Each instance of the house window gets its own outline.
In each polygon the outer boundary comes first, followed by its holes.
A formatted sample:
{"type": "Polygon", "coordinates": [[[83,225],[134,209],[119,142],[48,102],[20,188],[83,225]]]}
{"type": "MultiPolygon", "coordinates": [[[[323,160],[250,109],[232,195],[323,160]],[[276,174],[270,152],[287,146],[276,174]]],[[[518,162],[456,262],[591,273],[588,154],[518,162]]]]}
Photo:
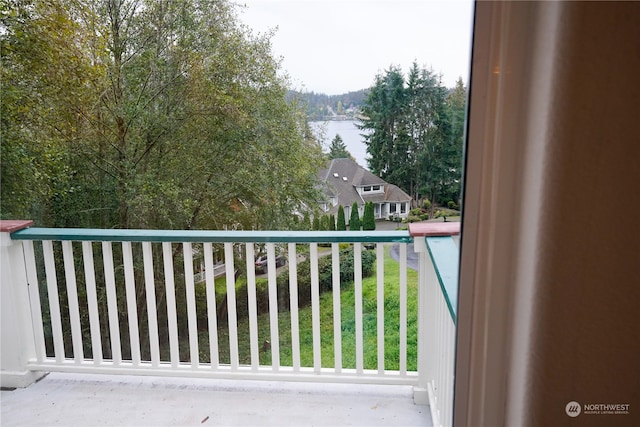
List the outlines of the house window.
{"type": "Polygon", "coordinates": [[[380,191],[381,187],[379,185],[376,185],[372,186],[372,191],[380,191]]]}
{"type": "Polygon", "coordinates": [[[391,213],[395,213],[396,211],[396,203],[390,203],[389,206],[389,212],[391,213]]]}
{"type": "Polygon", "coordinates": [[[406,214],[406,205],[408,204],[404,203],[400,203],[400,213],[404,214],[405,212],[406,214]]]}

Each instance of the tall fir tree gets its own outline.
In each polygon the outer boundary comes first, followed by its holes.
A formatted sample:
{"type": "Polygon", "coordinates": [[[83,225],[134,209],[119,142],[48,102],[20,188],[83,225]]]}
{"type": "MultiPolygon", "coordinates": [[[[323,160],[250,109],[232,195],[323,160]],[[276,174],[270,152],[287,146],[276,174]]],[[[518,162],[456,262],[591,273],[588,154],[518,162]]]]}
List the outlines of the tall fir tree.
{"type": "Polygon", "coordinates": [[[466,102],[466,90],[460,78],[452,92],[442,86],[439,76],[429,69],[419,67],[414,62],[405,81],[401,68],[393,67],[377,76],[362,108],[364,117],[360,129],[364,130],[370,170],[389,182],[398,185],[416,201],[427,196],[433,203],[444,203],[450,200],[459,201],[460,193],[462,140],[466,102]]]}
{"type": "Polygon", "coordinates": [[[353,158],[347,149],[346,145],[340,135],[336,133],[336,135],[332,141],[330,146],[328,155],[330,160],[340,158],[353,158]]]}

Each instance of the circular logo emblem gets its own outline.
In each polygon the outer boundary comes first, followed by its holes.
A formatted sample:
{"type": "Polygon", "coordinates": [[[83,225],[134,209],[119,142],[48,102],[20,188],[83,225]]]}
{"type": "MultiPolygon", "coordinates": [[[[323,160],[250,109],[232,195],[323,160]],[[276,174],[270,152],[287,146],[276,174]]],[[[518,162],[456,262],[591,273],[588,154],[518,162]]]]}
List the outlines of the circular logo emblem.
{"type": "Polygon", "coordinates": [[[581,412],[581,407],[579,403],[575,401],[571,401],[565,406],[565,410],[566,414],[570,417],[577,417],[581,412]]]}

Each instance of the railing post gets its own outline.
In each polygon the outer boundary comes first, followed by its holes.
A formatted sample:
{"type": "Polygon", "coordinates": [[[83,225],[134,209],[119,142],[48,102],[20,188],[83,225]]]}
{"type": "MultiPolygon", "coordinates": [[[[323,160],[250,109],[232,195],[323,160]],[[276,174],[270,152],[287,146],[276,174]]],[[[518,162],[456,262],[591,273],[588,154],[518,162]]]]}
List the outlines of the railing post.
{"type": "MultiPolygon", "coordinates": [[[[453,371],[447,368],[452,366],[455,355],[455,350],[446,345],[446,339],[451,337],[442,331],[451,331],[455,338],[455,326],[451,323],[443,324],[443,318],[450,319],[448,308],[445,303],[445,290],[440,285],[440,278],[435,269],[441,265],[433,260],[426,237],[449,236],[458,235],[460,231],[460,223],[437,223],[418,223],[410,224],[409,231],[414,240],[414,251],[419,255],[418,307],[418,383],[414,388],[414,403],[419,404],[429,404],[432,418],[432,425],[437,426],[451,424],[451,411],[453,395],[448,393],[447,383],[453,386],[453,371]]],[[[447,261],[452,261],[457,265],[456,255],[446,253],[447,261]]],[[[457,274],[450,282],[457,288],[457,274]]],[[[454,292],[449,292],[448,298],[455,298],[454,292]]]]}
{"type": "Polygon", "coordinates": [[[425,405],[429,404],[428,384],[430,379],[429,373],[428,348],[428,343],[433,341],[429,333],[430,329],[429,326],[430,317],[427,312],[429,280],[427,272],[430,261],[424,237],[418,237],[414,239],[414,251],[418,254],[419,260],[418,291],[418,332],[417,347],[418,358],[417,362],[418,376],[418,383],[414,388],[414,403],[420,405],[425,405]]]}
{"type": "MultiPolygon", "coordinates": [[[[29,296],[24,255],[21,242],[12,240],[10,233],[30,226],[33,221],[0,221],[0,387],[26,387],[41,377],[45,373],[29,371],[27,367],[27,362],[36,357],[32,323],[30,311],[29,296]]],[[[32,286],[39,286],[35,282],[32,286]]]]}

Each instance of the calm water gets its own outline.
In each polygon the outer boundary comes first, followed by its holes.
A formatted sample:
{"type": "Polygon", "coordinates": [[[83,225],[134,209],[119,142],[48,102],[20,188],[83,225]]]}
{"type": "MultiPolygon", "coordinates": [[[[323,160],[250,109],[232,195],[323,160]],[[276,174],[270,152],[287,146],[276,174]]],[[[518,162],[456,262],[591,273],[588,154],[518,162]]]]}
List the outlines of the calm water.
{"type": "Polygon", "coordinates": [[[347,147],[347,149],[359,165],[368,168],[366,160],[367,155],[366,150],[366,146],[361,135],[362,131],[357,129],[355,121],[346,120],[344,121],[320,121],[308,122],[311,126],[320,136],[324,136],[322,143],[324,151],[328,151],[331,142],[335,137],[338,133],[347,147]]]}

